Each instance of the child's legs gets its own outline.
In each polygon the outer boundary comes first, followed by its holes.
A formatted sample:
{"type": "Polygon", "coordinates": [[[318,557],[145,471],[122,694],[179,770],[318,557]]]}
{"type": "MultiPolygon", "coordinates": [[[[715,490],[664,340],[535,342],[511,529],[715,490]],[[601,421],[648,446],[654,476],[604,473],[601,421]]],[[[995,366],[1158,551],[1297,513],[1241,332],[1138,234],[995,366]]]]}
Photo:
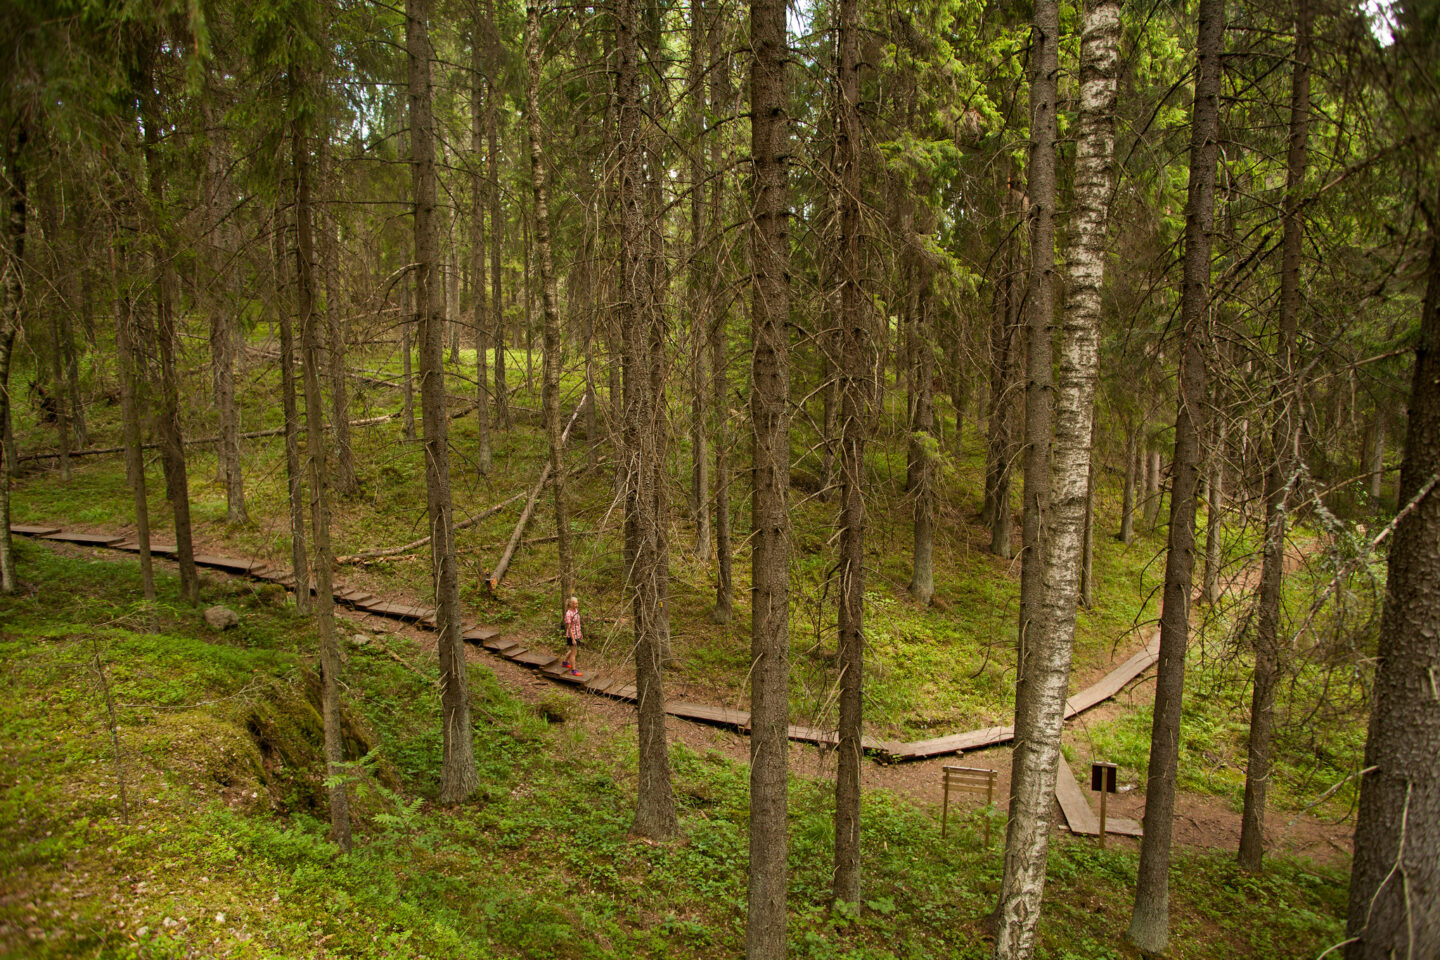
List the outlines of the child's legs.
{"type": "Polygon", "coordinates": [[[578,644],[572,639],[569,645],[569,661],[572,668],[578,671],[579,667],[578,660],[578,644]]]}

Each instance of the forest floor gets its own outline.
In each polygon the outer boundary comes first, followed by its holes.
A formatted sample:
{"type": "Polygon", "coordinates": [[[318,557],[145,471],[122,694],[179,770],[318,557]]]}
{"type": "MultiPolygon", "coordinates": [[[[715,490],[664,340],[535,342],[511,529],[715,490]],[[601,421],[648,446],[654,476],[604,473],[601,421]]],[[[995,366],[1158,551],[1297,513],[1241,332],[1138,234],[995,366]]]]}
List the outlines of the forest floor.
{"type": "MultiPolygon", "coordinates": [[[[1337,930],[1356,796],[1350,777],[1363,751],[1363,684],[1319,642],[1300,645],[1285,689],[1271,800],[1272,873],[1261,880],[1232,869],[1243,789],[1249,670],[1244,630],[1249,611],[1241,589],[1205,612],[1192,640],[1182,737],[1176,837],[1183,865],[1177,957],[1299,957],[1337,930]],[[1294,907],[1296,929],[1265,927],[1266,904],[1294,907]]],[[[904,431],[888,427],[890,412],[868,458],[867,727],[877,738],[913,740],[1010,722],[1018,562],[994,557],[972,512],[983,471],[982,439],[966,424],[964,452],[955,454],[955,418],[945,420],[934,605],[922,608],[907,596],[909,506],[903,494],[904,431]]],[[[463,836],[501,859],[514,855],[505,831],[585,832],[575,822],[603,809],[605,862],[644,872],[623,840],[628,792],[633,790],[633,707],[564,690],[505,660],[471,649],[479,753],[497,783],[537,781],[547,799],[542,813],[498,806],[489,786],[475,814],[500,836],[463,836]]],[[[958,762],[998,768],[1002,797],[1008,788],[1009,749],[998,747],[953,758],[866,767],[869,862],[882,890],[843,952],[824,952],[835,930],[808,906],[797,913],[798,956],[903,956],[910,952],[887,939],[894,922],[913,923],[915,955],[980,956],[956,941],[993,902],[998,842],[982,851],[973,831],[984,815],[1003,836],[1001,813],[964,804],[957,848],[935,855],[941,765],[958,762]]],[[[439,743],[429,719],[434,634],[348,611],[342,616],[379,644],[350,650],[346,694],[370,719],[399,780],[369,788],[369,842],[406,857],[418,835],[452,846],[454,829],[430,805],[439,743]]],[[[723,836],[683,876],[672,925],[693,914],[708,931],[679,934],[677,956],[733,954],[737,901],[743,906],[744,736],[671,718],[687,832],[719,830],[723,836]]],[[[676,660],[667,674],[667,695],[743,709],[749,645],[745,489],[733,488],[737,544],[734,618],[713,624],[713,558],[695,558],[678,479],[671,534],[671,612],[676,660]]],[[[1096,603],[1079,617],[1072,691],[1091,683],[1140,647],[1154,627],[1165,529],[1138,521],[1134,544],[1114,542],[1120,491],[1113,471],[1103,471],[1097,498],[1096,603]]],[[[833,727],[833,506],[810,494],[818,467],[800,417],[793,496],[792,722],[833,727]]],[[[602,443],[579,432],[570,452],[577,571],[589,641],[582,664],[624,670],[630,647],[617,512],[602,443]]],[[[464,613],[528,646],[560,652],[552,515],[538,514],[506,583],[494,596],[477,584],[511,533],[517,507],[460,534],[464,613]]],[[[354,445],[363,494],[336,504],[334,538],[339,554],[404,544],[423,533],[424,481],[418,447],[391,419],[356,431],[354,445]]],[[[1061,832],[1053,866],[1055,960],[1113,957],[1134,876],[1135,842],[1117,837],[1108,853],[1061,832]],[[1105,878],[1100,893],[1078,879],[1096,870],[1105,878]]],[[[274,437],[245,444],[250,524],[228,525],[213,450],[196,446],[189,455],[197,548],[290,564],[283,445],[274,437]]],[[[663,947],[634,939],[653,906],[592,878],[597,867],[545,845],[537,871],[504,891],[550,931],[533,942],[555,944],[559,928],[611,923],[613,910],[585,896],[603,889],[625,916],[601,955],[666,955],[663,947]],[[559,921],[533,899],[549,882],[589,903],[559,921]]],[[[69,483],[32,461],[14,487],[14,520],[118,532],[132,511],[117,457],[77,458],[69,483]]],[[[1091,758],[1118,763],[1122,789],[1111,812],[1139,819],[1148,754],[1152,681],[1144,678],[1066,726],[1066,757],[1081,779],[1091,758]]],[[[165,687],[177,701],[240,695],[244,656],[284,659],[277,677],[303,670],[313,644],[271,593],[208,573],[205,599],[243,602],[265,629],[237,663],[226,651],[235,641],[191,637],[225,667],[165,687]]],[[[529,488],[545,452],[522,390],[516,394],[517,426],[495,435],[495,471],[481,478],[472,470],[473,417],[452,421],[458,520],[529,488]]],[[[802,903],[822,902],[832,752],[796,744],[792,834],[802,903]]],[[[30,545],[22,555],[44,573],[109,597],[80,635],[135,620],[133,561],[104,564],[128,572],[97,587],[90,550],[30,545]],[[105,592],[131,582],[129,599],[105,592]]],[[[428,549],[338,569],[339,580],[396,601],[427,605],[428,549]]],[[[314,803],[280,803],[286,784],[314,779],[294,757],[250,782],[249,810],[266,788],[281,819],[266,840],[288,850],[318,836],[314,803]]],[[[25,608],[32,632],[18,639],[0,617],[0,643],[41,651],[74,598],[22,567],[48,611],[25,608]]],[[[70,856],[69,848],[53,850],[20,819],[9,834],[21,845],[5,866],[0,917],[35,890],[14,865],[70,856]]],[[[241,378],[245,429],[271,429],[278,423],[274,364],[254,356],[241,378]]],[[[19,744],[51,722],[30,712],[54,676],[14,679],[28,668],[12,663],[7,680],[19,744]]],[[[1287,580],[1286,626],[1293,627],[1332,572],[1316,561],[1287,580]]],[[[4,780],[7,813],[35,803],[33,757],[20,746],[15,775],[4,780]]],[[[352,418],[366,419],[398,412],[398,391],[371,386],[352,397],[352,418]]],[[[1225,569],[1244,572],[1254,563],[1255,531],[1241,526],[1225,531],[1225,569]]],[[[23,451],[53,447],[55,430],[21,409],[15,427],[23,451]]],[[[166,540],[171,529],[157,461],[148,467],[154,536],[166,540]]],[[[98,404],[90,411],[92,446],[118,442],[118,410],[98,404]]],[[[362,900],[356,876],[335,878],[319,847],[299,860],[362,900]]],[[[477,920],[446,890],[443,925],[472,930],[477,920]]],[[[433,930],[416,938],[421,953],[464,955],[433,930]]],[[[452,371],[451,395],[463,396],[472,353],[452,371]]],[[[505,954],[570,955],[523,947],[491,931],[505,954]]],[[[393,378],[399,361],[376,355],[359,364],[393,378]]],[[[683,474],[689,451],[682,439],[672,447],[672,477],[683,474]]],[[[187,410],[195,436],[212,432],[204,410],[187,410]]],[[[197,354],[187,373],[203,393],[204,360],[197,354]]],[[[310,944],[266,924],[271,943],[310,944]]],[[[1323,609],[1313,633],[1345,626],[1323,609]]],[[[165,618],[189,631],[192,612],[170,610],[165,618]]],[[[1346,591],[1347,616],[1364,607],[1360,591],[1346,591]]],[[[90,761],[104,762],[90,714],[90,761]]],[[[115,815],[108,793],[84,801],[115,815]]],[[[261,829],[226,821],[224,835],[261,829]]],[[[131,636],[143,660],[160,653],[131,636]]],[[[240,788],[222,785],[217,797],[233,800],[240,788]]],[[[90,691],[63,696],[94,706],[90,691]]]]}
{"type": "MultiPolygon", "coordinates": [[[[470,676],[481,792],[454,808],[435,805],[439,745],[435,666],[423,645],[432,634],[346,612],[346,666],[347,731],[370,759],[350,776],[356,850],[341,858],[324,839],[319,723],[313,700],[313,636],[274,586],[205,573],[206,596],[238,611],[240,626],[216,634],[179,597],[169,563],[160,564],[158,604],[137,604],[138,565],[94,550],[18,542],[26,591],[0,602],[0,949],[22,957],[734,957],[743,939],[746,794],[745,743],[733,732],[672,722],[671,756],[682,837],[656,845],[627,836],[634,800],[634,713],[621,705],[553,686],[518,666],[476,653],[470,676]],[[106,697],[116,710],[113,741],[106,697]]],[[[822,754],[798,748],[791,788],[791,956],[806,958],[987,957],[985,918],[999,885],[1000,842],[980,843],[980,817],[1001,826],[997,809],[952,811],[949,839],[939,843],[935,793],[923,791],[924,765],[869,768],[864,818],[865,905],[854,917],[832,915],[827,906],[833,801],[822,754]],[[914,776],[916,793],[873,777],[914,776]]],[[[1346,871],[1305,857],[1273,856],[1262,876],[1238,871],[1231,851],[1180,846],[1176,850],[1172,904],[1175,960],[1312,957],[1341,937],[1346,871]]],[[[1052,845],[1040,960],[1119,960],[1137,857],[1124,841],[1105,850],[1061,832],[1052,845]]]]}

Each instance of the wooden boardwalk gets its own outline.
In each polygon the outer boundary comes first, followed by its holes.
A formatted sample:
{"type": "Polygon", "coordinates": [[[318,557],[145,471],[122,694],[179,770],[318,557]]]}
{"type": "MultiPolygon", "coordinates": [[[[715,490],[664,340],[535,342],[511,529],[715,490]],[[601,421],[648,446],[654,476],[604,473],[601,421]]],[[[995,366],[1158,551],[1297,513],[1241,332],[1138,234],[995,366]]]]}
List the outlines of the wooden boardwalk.
{"type": "MultiPolygon", "coordinates": [[[[549,679],[597,695],[634,703],[637,689],[619,673],[575,676],[560,668],[560,658],[547,651],[529,649],[514,641],[501,638],[499,628],[464,622],[461,638],[509,661],[528,667],[549,679]]],[[[997,726],[909,743],[862,738],[862,749],[873,757],[884,762],[900,762],[961,753],[1008,743],[1014,739],[1014,726],[997,726]]],[[[1065,707],[1067,720],[1111,698],[1159,659],[1158,631],[1146,645],[1096,683],[1070,697],[1065,707]]],[[[337,603],[377,615],[436,630],[435,609],[385,601],[361,590],[335,582],[332,592],[337,603]]],[[[1061,759],[1055,795],[1073,833],[1098,835],[1098,819],[1069,766],[1061,759]]],[[[123,536],[69,531],[50,525],[11,524],[11,534],[138,553],[139,545],[123,536]]],[[[262,561],[211,554],[196,554],[196,565],[232,574],[275,583],[293,591],[296,582],[288,569],[271,567],[262,561]]],[[[749,734],[750,713],[732,708],[676,700],[666,702],[665,713],[678,718],[730,728],[749,734]]],[[[793,741],[832,747],[837,741],[837,731],[791,724],[788,736],[793,741]]],[[[1107,832],[1140,837],[1140,826],[1136,821],[1117,818],[1107,821],[1107,832]]],[[[175,545],[151,542],[152,555],[174,556],[175,545]]]]}

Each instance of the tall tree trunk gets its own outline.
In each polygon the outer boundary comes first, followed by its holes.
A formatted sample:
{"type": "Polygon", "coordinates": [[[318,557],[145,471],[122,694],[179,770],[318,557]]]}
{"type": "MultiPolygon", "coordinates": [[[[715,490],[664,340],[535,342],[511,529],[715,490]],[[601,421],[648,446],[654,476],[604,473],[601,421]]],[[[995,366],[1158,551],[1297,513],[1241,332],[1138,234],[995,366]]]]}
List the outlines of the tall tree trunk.
{"type": "Polygon", "coordinates": [[[191,604],[199,603],[199,583],[192,542],[187,471],[180,416],[179,394],[180,386],[175,354],[177,335],[172,296],[174,276],[170,258],[173,252],[170,224],[166,221],[165,174],[158,151],[158,118],[154,115],[155,95],[147,77],[147,89],[141,98],[144,126],[144,153],[147,176],[155,274],[155,300],[160,382],[160,401],[157,419],[167,494],[172,506],[182,596],[191,604]]]}
{"type": "MultiPolygon", "coordinates": [[[[490,435],[490,413],[487,353],[490,327],[486,313],[487,307],[485,227],[485,182],[480,165],[485,131],[483,33],[478,26],[471,38],[472,89],[471,93],[472,159],[473,164],[471,225],[472,243],[471,277],[472,297],[472,321],[476,354],[476,392],[477,472],[482,476],[488,475],[494,465],[490,435]]],[[[492,230],[498,236],[497,224],[492,223],[492,230]]]]}
{"type": "Polygon", "coordinates": [[[498,88],[496,73],[501,62],[501,48],[494,18],[494,0],[482,0],[482,14],[489,55],[487,59],[485,111],[487,150],[487,182],[490,211],[490,300],[493,324],[494,397],[497,427],[502,431],[511,428],[508,400],[504,295],[502,285],[502,246],[505,229],[502,210],[499,170],[499,108],[501,93],[498,88]]]}
{"type": "Polygon", "coordinates": [[[1371,431],[1371,444],[1369,464],[1369,498],[1377,510],[1382,496],[1384,469],[1384,459],[1386,435],[1386,418],[1383,412],[1377,409],[1371,431]]]}
{"type": "MultiPolygon", "coordinates": [[[[349,389],[347,375],[347,334],[338,262],[340,242],[335,203],[326,202],[321,205],[318,218],[320,233],[319,251],[325,294],[324,322],[325,348],[331,405],[331,419],[334,436],[334,494],[340,498],[352,497],[360,488],[356,473],[349,422],[350,414],[349,389]]],[[[333,192],[334,169],[328,120],[322,120],[322,128],[317,150],[319,183],[322,192],[333,192]]]]}
{"type": "Polygon", "coordinates": [[[1222,417],[1216,417],[1211,431],[1212,445],[1207,457],[1208,476],[1205,494],[1207,509],[1206,532],[1202,581],[1202,602],[1212,606],[1218,599],[1219,574],[1222,561],[1223,518],[1225,499],[1225,452],[1228,430],[1227,421],[1222,417]]]}
{"type": "Polygon", "coordinates": [[[691,513],[696,525],[695,556],[703,561],[709,557],[711,536],[709,499],[710,491],[710,461],[708,443],[707,381],[705,363],[713,295],[705,277],[713,268],[711,258],[705,256],[704,214],[706,209],[704,157],[704,129],[707,103],[704,73],[706,68],[705,13],[703,0],[692,0],[689,30],[690,39],[689,122],[694,140],[688,151],[691,181],[689,274],[687,288],[691,306],[688,319],[691,410],[691,513]]]}
{"type": "Polygon", "coordinates": [[[1204,353],[1210,285],[1210,258],[1218,148],[1219,97],[1225,20],[1225,0],[1200,0],[1195,83],[1185,235],[1184,282],[1180,312],[1181,352],[1170,515],[1160,629],[1160,648],[1136,900],[1126,937],[1138,948],[1158,953],[1166,950],[1169,934],[1169,872],[1184,676],[1194,558],[1196,500],[1208,375],[1204,353]]]}
{"type": "Polygon", "coordinates": [[[6,435],[0,446],[0,514],[0,594],[14,594],[18,587],[10,523],[11,478],[15,469],[15,449],[10,437],[11,393],[9,384],[14,342],[19,329],[24,291],[22,272],[27,223],[27,200],[24,162],[28,136],[25,124],[17,123],[5,144],[6,239],[9,246],[6,256],[9,262],[3,268],[4,286],[3,312],[0,316],[0,424],[6,435]]]}
{"type": "Polygon", "coordinates": [[[122,277],[129,276],[128,245],[122,246],[121,229],[117,218],[115,233],[109,250],[111,275],[114,288],[115,330],[125,464],[127,484],[131,489],[135,513],[135,536],[137,541],[143,592],[147,601],[155,601],[155,587],[151,549],[146,481],[142,445],[143,440],[141,427],[143,400],[141,385],[145,379],[138,373],[134,337],[133,301],[126,287],[122,286],[122,277]]]}
{"type": "Polygon", "coordinates": [[[788,169],[791,152],[786,76],[786,4],[781,0],[750,0],[750,46],[753,56],[750,80],[752,183],[752,381],[750,408],[753,433],[752,548],[750,855],[746,949],[747,960],[780,960],[786,953],[786,935],[789,646],[789,537],[788,494],[790,467],[789,366],[790,278],[789,274],[788,169]]]}
{"type": "MultiPolygon", "coordinates": [[[[239,442],[239,420],[234,381],[234,337],[230,307],[221,296],[222,262],[228,259],[228,240],[234,230],[222,222],[220,198],[224,188],[224,159],[221,155],[218,136],[212,135],[207,148],[205,184],[205,221],[207,236],[202,255],[204,290],[201,298],[209,317],[209,339],[217,414],[219,442],[217,448],[218,477],[226,486],[227,524],[244,524],[249,522],[245,501],[239,442]]],[[[209,108],[203,108],[206,126],[218,134],[209,108]]]]}
{"type": "Polygon", "coordinates": [[[1013,475],[1014,444],[1013,435],[1013,400],[1017,345],[1017,305],[1020,300],[1023,285],[1018,283],[1013,268],[1015,258],[1014,241],[1007,239],[998,259],[998,273],[993,292],[993,313],[991,333],[991,369],[987,461],[986,506],[983,511],[991,532],[990,552],[1005,559],[1012,556],[1011,484],[1013,475]]]}
{"type": "Polygon", "coordinates": [[[624,394],[623,431],[626,522],[635,637],[639,769],[637,805],[632,831],[655,839],[671,837],[678,831],[671,781],[665,726],[663,672],[662,565],[664,561],[653,484],[662,475],[653,467],[663,416],[652,390],[651,367],[663,359],[650,356],[653,306],[653,275],[647,248],[648,225],[645,214],[642,124],[646,110],[640,94],[639,31],[642,19],[636,0],[615,0],[614,13],[620,228],[620,270],[617,312],[623,338],[624,394]]]}
{"type": "Polygon", "coordinates": [[[1440,502],[1440,264],[1439,203],[1430,212],[1430,255],[1409,405],[1398,505],[1401,511],[1392,539],[1355,839],[1348,908],[1346,960],[1440,957],[1440,766],[1440,698],[1435,690],[1440,668],[1440,502]]]}
{"type": "Polygon", "coordinates": [[[539,30],[539,0],[527,0],[525,30],[525,52],[527,67],[526,112],[535,221],[535,244],[539,262],[544,330],[542,401],[544,426],[548,437],[551,471],[550,485],[553,498],[557,536],[560,587],[558,611],[563,618],[567,599],[574,590],[574,569],[569,524],[565,502],[565,466],[563,456],[559,402],[561,363],[561,342],[556,280],[552,254],[547,185],[538,94],[539,76],[542,64],[539,30]]]}
{"type": "MultiPolygon", "coordinates": [[[[1067,261],[1066,304],[1054,430],[1055,491],[1041,488],[1036,509],[1047,513],[1047,542],[1026,546],[1025,567],[1044,563],[1032,588],[1030,618],[1022,619],[1020,684],[1017,690],[1010,812],[999,905],[995,956],[1001,960],[1033,956],[1043,894],[1055,788],[1071,667],[1089,489],[1108,205],[1111,191],[1120,14],[1118,0],[1103,0],[1085,11],[1082,31],[1080,105],[1075,181],[1074,241],[1067,261]]],[[[1054,76],[1058,72],[1059,2],[1036,3],[1031,103],[1035,104],[1031,199],[1040,219],[1032,236],[1032,290],[1041,293],[1031,304],[1031,387],[1045,372],[1034,369],[1037,362],[1049,367],[1049,357],[1035,355],[1033,339],[1050,337],[1049,327],[1036,328],[1033,312],[1048,313],[1054,256],[1053,224],[1042,223],[1054,203],[1054,76]],[[1035,162],[1043,152],[1050,152],[1047,165],[1035,162]]],[[[1049,447],[1049,411],[1031,411],[1028,447],[1049,447]]],[[[1049,481],[1049,462],[1033,463],[1028,453],[1025,480],[1027,507],[1031,504],[1032,480],[1049,481]]]]}
{"type": "Polygon", "coordinates": [[[69,403],[65,388],[60,323],[60,314],[66,310],[66,304],[54,304],[50,312],[50,336],[53,348],[49,357],[50,367],[51,395],[54,401],[57,427],[61,481],[67,483],[71,478],[71,436],[69,403]]]}
{"type": "Polygon", "coordinates": [[[1127,436],[1125,474],[1123,483],[1121,525],[1116,539],[1128,546],[1133,540],[1137,482],[1141,452],[1138,431],[1130,430],[1127,436]]]}
{"type": "MultiPolygon", "coordinates": [[[[299,419],[294,370],[295,356],[290,306],[284,295],[287,279],[286,262],[288,249],[284,211],[287,204],[283,199],[275,209],[275,304],[280,340],[280,369],[285,435],[285,449],[291,537],[291,558],[297,608],[303,614],[311,611],[311,592],[304,520],[304,483],[299,450],[299,419]]],[[[290,188],[292,184],[285,182],[285,188],[290,188]]]]}
{"type": "MultiPolygon", "coordinates": [[[[711,405],[714,417],[715,503],[716,600],[711,619],[720,624],[728,624],[733,614],[732,549],[730,501],[730,405],[728,377],[729,353],[727,329],[728,311],[720,305],[718,293],[723,288],[722,263],[717,254],[716,265],[709,278],[712,307],[709,331],[710,370],[712,379],[711,405]]],[[[709,98],[711,110],[718,114],[731,100],[730,55],[724,44],[725,17],[718,9],[711,22],[709,38],[711,64],[709,98]]],[[[710,194],[708,236],[719,239],[724,229],[725,176],[719,175],[710,194]]],[[[724,169],[724,139],[718,132],[710,138],[710,169],[716,171],[724,169]]]]}
{"type": "Polygon", "coordinates": [[[401,281],[400,323],[402,368],[402,435],[405,440],[413,442],[416,438],[414,407],[412,359],[412,329],[416,315],[416,299],[412,297],[412,277],[408,276],[401,281]]]}
{"type": "MultiPolygon", "coordinates": [[[[1058,0],[1037,0],[1034,7],[1030,77],[1031,140],[1027,176],[1030,252],[1026,348],[1025,435],[1022,498],[1022,544],[1016,689],[1017,723],[1028,695],[1030,647],[1050,636],[1051,625],[1045,621],[1046,597],[1046,532],[1041,519],[1048,519],[1051,493],[1051,444],[1053,428],[1053,373],[1056,165],[1059,20],[1058,0]]],[[[1028,752],[1017,749],[1012,766],[1019,772],[1028,752]]],[[[1022,805],[1025,798],[1012,789],[1012,835],[1017,799],[1022,805]]],[[[1002,886],[1002,922],[1008,895],[1002,886]]],[[[1017,726],[1017,744],[1024,741],[1017,726]]]]}
{"type": "Polygon", "coordinates": [[[1146,481],[1145,520],[1148,528],[1153,532],[1157,527],[1163,501],[1162,478],[1163,469],[1161,452],[1157,447],[1147,451],[1146,460],[1146,481]]]}
{"type": "MultiPolygon", "coordinates": [[[[913,499],[912,530],[912,576],[907,591],[921,605],[929,605],[934,593],[935,479],[936,442],[933,379],[933,316],[934,310],[933,269],[922,251],[916,250],[913,256],[914,295],[908,347],[911,385],[910,410],[910,438],[908,444],[910,494],[913,499]]],[[[933,229],[928,214],[922,214],[923,219],[917,227],[922,237],[933,229]]],[[[919,244],[919,236],[905,238],[912,247],[919,244]]]]}
{"type": "Polygon", "coordinates": [[[531,278],[532,262],[530,212],[522,209],[520,214],[522,233],[522,261],[523,273],[522,278],[524,339],[525,343],[525,389],[529,391],[533,390],[533,307],[534,301],[531,278]]]}
{"type": "Polygon", "coordinates": [[[441,277],[437,213],[437,188],[431,77],[432,50],[428,32],[429,0],[406,0],[406,26],[414,214],[417,307],[420,319],[420,368],[428,515],[430,524],[442,705],[443,753],[439,798],[442,803],[458,803],[472,794],[479,784],[473,749],[468,679],[461,626],[448,451],[445,373],[443,365],[443,317],[439,301],[441,277]]]}
{"type": "MultiPolygon", "coordinates": [[[[320,381],[320,319],[315,308],[315,273],[308,147],[299,120],[291,120],[292,158],[296,180],[296,305],[301,331],[307,435],[306,440],[316,592],[314,608],[319,645],[322,691],[321,704],[332,839],[345,852],[352,846],[347,792],[343,780],[344,747],[339,692],[340,664],[333,609],[332,558],[329,529],[330,509],[329,497],[330,471],[320,381]]],[[[290,79],[292,102],[302,83],[292,71],[290,79]]]]}
{"type": "Polygon", "coordinates": [[[835,833],[833,899],[856,905],[861,899],[860,857],[864,639],[864,455],[867,436],[871,337],[861,285],[860,153],[858,29],[860,0],[840,0],[837,14],[838,42],[835,160],[839,180],[836,278],[839,285],[839,308],[832,325],[838,328],[840,429],[839,462],[841,477],[837,667],[839,671],[835,833]]]}
{"type": "Polygon", "coordinates": [[[1295,477],[1300,411],[1297,352],[1303,228],[1301,205],[1307,158],[1310,108],[1310,40],[1313,12],[1310,0],[1299,0],[1295,13],[1296,39],[1293,57],[1286,192],[1283,208],[1283,230],[1276,377],[1271,393],[1273,423],[1269,469],[1266,476],[1266,529],[1260,582],[1247,768],[1238,859],[1241,869],[1257,871],[1262,868],[1268,787],[1272,769],[1275,691],[1281,668],[1280,613],[1288,502],[1295,477]]]}

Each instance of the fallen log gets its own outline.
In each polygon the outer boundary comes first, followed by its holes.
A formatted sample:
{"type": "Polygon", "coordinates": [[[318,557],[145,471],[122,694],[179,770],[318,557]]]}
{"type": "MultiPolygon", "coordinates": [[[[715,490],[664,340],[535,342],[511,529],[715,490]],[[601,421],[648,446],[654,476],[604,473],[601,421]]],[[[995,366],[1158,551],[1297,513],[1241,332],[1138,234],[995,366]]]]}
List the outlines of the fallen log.
{"type": "MultiPolygon", "coordinates": [[[[336,557],[335,564],[354,564],[376,559],[395,557],[410,552],[431,542],[431,537],[427,536],[397,547],[369,551],[336,557]]],[[[454,525],[454,530],[458,531],[475,525],[496,515],[515,501],[526,495],[524,490],[502,502],[486,509],[480,513],[454,525]]]]}
{"type": "MultiPolygon", "coordinates": [[[[519,546],[541,493],[550,480],[552,469],[548,456],[539,479],[529,493],[526,505],[503,552],[499,561],[489,576],[483,580],[488,590],[493,592],[503,578],[519,546]]],[[[564,429],[561,436],[561,446],[562,452],[571,431],[585,405],[589,394],[583,394],[564,429]]]]}

